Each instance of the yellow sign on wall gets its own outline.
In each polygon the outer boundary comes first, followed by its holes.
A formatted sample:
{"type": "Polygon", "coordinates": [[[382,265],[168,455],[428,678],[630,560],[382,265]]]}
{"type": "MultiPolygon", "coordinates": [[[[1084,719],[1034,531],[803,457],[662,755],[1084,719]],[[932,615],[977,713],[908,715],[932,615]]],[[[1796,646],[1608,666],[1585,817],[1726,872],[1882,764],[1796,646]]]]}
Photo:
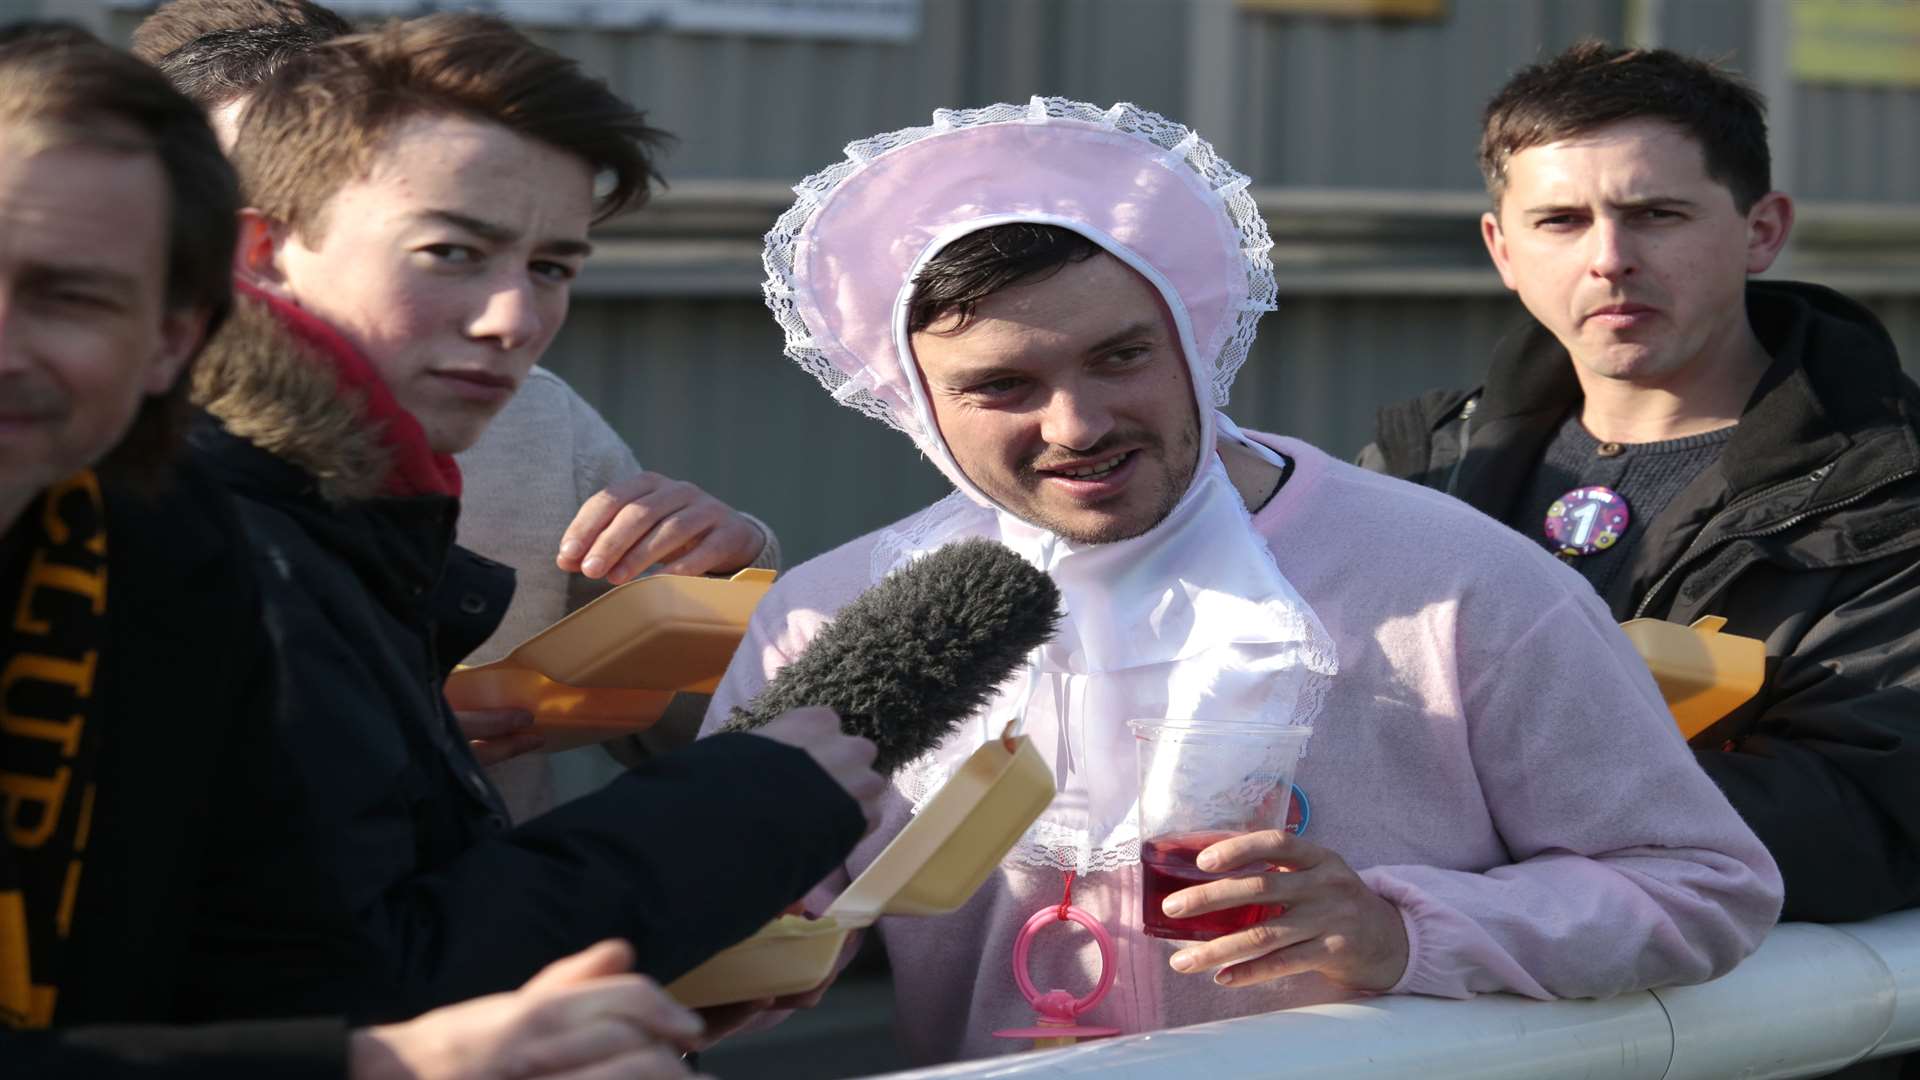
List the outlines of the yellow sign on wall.
{"type": "Polygon", "coordinates": [[[1791,70],[1801,81],[1920,87],[1920,0],[1795,0],[1788,6],[1792,14],[1791,70]]]}

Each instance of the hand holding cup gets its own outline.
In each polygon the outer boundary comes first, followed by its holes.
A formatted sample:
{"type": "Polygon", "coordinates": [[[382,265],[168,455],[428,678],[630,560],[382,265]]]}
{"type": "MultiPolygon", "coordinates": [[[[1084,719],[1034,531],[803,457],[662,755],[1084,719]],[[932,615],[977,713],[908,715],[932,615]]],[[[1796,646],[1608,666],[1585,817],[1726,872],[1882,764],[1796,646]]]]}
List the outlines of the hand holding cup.
{"type": "Polygon", "coordinates": [[[1162,906],[1168,916],[1190,920],[1228,910],[1254,908],[1264,916],[1245,929],[1186,947],[1169,958],[1174,970],[1185,973],[1212,971],[1215,983],[1234,987],[1253,986],[1315,970],[1347,990],[1384,992],[1399,981],[1408,963],[1408,940],[1398,908],[1372,891],[1337,853],[1276,828],[1225,838],[1200,852],[1195,863],[1203,873],[1230,875],[1167,895],[1162,906]]]}

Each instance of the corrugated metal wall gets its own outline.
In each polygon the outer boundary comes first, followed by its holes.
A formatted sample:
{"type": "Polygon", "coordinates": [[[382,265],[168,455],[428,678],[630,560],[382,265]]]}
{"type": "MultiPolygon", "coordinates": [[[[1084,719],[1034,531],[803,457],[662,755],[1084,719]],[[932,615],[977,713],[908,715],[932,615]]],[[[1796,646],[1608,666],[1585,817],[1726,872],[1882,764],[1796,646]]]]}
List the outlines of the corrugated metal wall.
{"type": "MultiPolygon", "coordinates": [[[[1797,198],[1912,203],[1920,200],[1920,89],[1797,83],[1789,87],[1790,100],[1773,103],[1773,114],[1789,113],[1791,150],[1778,165],[1797,198]]],[[[1659,6],[1658,28],[1661,44],[1725,62],[1757,79],[1764,73],[1763,9],[1751,0],[1664,0],[1659,6]]]]}
{"type": "MultiPolygon", "coordinates": [[[[907,43],[577,29],[535,29],[535,36],[583,60],[683,140],[667,166],[675,178],[795,179],[831,161],[845,141],[924,120],[933,108],[1057,93],[1096,101],[1128,100],[1201,126],[1223,152],[1263,184],[1397,188],[1471,188],[1477,184],[1471,155],[1481,103],[1514,69],[1587,35],[1622,41],[1637,5],[1652,5],[1651,29],[1660,44],[1720,59],[1755,76],[1761,64],[1759,5],[1749,0],[1450,0],[1439,19],[1388,20],[1240,11],[1228,0],[924,0],[922,33],[907,43]],[[1224,11],[1224,31],[1209,42],[1195,11],[1224,11]]],[[[1797,119],[1790,167],[1797,195],[1804,198],[1920,200],[1920,90],[1799,85],[1788,104],[1797,119]]],[[[107,0],[0,0],[0,17],[97,11],[107,0]]],[[[110,25],[123,39],[139,15],[116,10],[110,25]]]]}
{"type": "Polygon", "coordinates": [[[1237,129],[1220,138],[1223,153],[1265,185],[1476,190],[1480,183],[1474,157],[1482,105],[1516,68],[1589,36],[1620,38],[1624,5],[1618,0],[1453,0],[1445,19],[1398,22],[1241,12],[1237,82],[1245,87],[1237,129]]]}
{"type": "Polygon", "coordinates": [[[542,41],[583,59],[683,140],[668,164],[673,177],[795,179],[832,161],[846,141],[926,120],[932,109],[1056,94],[1103,102],[1126,100],[1200,125],[1194,98],[1208,94],[1207,78],[1232,82],[1233,118],[1207,131],[1218,147],[1260,183],[1368,187],[1475,187],[1471,152],[1480,105],[1516,65],[1586,35],[1619,36],[1624,0],[1455,0],[1440,20],[1387,21],[1235,11],[1217,56],[1191,37],[1194,5],[1173,0],[927,0],[921,37],[905,44],[538,29],[542,41]],[[1193,62],[1201,55],[1213,67],[1196,76],[1193,62]]]}
{"type": "Polygon", "coordinates": [[[681,140],[667,165],[672,177],[796,179],[837,159],[844,143],[877,132],[924,122],[934,108],[1023,99],[1036,92],[1075,95],[1097,100],[1133,99],[1151,108],[1177,113],[1183,102],[1185,5],[1164,0],[927,0],[919,38],[906,44],[581,30],[534,30],[535,37],[586,62],[681,140]]]}
{"type": "Polygon", "coordinates": [[[1880,87],[1800,86],[1795,90],[1795,131],[1797,147],[1792,185],[1798,197],[1908,203],[1920,202],[1920,90],[1880,87]]]}

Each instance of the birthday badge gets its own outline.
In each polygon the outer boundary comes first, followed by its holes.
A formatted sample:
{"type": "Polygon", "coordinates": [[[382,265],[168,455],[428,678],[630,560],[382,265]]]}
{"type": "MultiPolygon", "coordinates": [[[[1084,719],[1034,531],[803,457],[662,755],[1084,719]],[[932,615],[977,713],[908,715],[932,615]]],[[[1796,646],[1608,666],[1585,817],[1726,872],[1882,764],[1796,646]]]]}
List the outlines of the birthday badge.
{"type": "Polygon", "coordinates": [[[1548,509],[1544,527],[1545,535],[1560,555],[1572,557],[1596,554],[1612,547],[1625,533],[1631,522],[1630,507],[1623,496],[1609,488],[1597,485],[1576,488],[1560,496],[1548,509]]]}

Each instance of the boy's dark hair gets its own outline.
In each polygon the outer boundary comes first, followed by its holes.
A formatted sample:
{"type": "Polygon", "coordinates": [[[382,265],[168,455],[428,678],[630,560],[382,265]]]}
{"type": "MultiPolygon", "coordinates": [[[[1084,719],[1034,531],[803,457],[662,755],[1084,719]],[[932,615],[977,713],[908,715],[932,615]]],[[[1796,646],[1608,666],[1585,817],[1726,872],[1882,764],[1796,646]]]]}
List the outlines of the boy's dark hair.
{"type": "Polygon", "coordinates": [[[1702,147],[1707,175],[1730,189],[1736,208],[1743,214],[1772,189],[1763,97],[1738,77],[1710,63],[1663,49],[1627,49],[1588,39],[1544,62],[1522,69],[1491,99],[1484,112],[1478,163],[1497,212],[1504,191],[1508,161],[1523,150],[1569,138],[1617,122],[1648,117],[1673,123],[1702,147]]]}
{"type": "Polygon", "coordinates": [[[131,50],[135,56],[154,64],[198,38],[211,33],[265,26],[296,26],[308,28],[322,40],[353,32],[350,23],[338,14],[310,0],[170,0],[141,22],[133,32],[131,50]]]}
{"type": "MultiPolygon", "coordinates": [[[[31,133],[46,146],[82,146],[114,153],[151,154],[161,166],[170,190],[165,302],[170,310],[206,311],[208,337],[219,326],[232,302],[231,263],[237,238],[238,183],[200,107],[173,89],[157,70],[71,26],[41,23],[0,29],[0,119],[9,129],[31,133]]],[[[106,465],[140,479],[156,476],[176,443],[184,422],[188,379],[185,371],[167,394],[147,398],[128,433],[107,460],[106,465]]]]}
{"type": "Polygon", "coordinates": [[[1072,229],[1054,225],[1018,222],[984,228],[950,242],[920,269],[913,279],[907,326],[910,333],[919,332],[952,315],[958,318],[951,330],[963,329],[981,301],[1006,288],[1045,279],[1067,265],[1084,261],[1103,251],[1096,243],[1072,229]]]}
{"type": "Polygon", "coordinates": [[[651,155],[668,136],[646,124],[644,115],[571,60],[537,44],[498,18],[468,13],[444,13],[391,22],[370,31],[333,39],[291,59],[256,89],[243,113],[234,156],[251,206],[313,240],[324,235],[323,207],[343,185],[366,174],[389,135],[414,116],[458,116],[495,124],[584,160],[602,182],[594,220],[599,221],[644,202],[657,175],[651,155]]]}
{"type": "Polygon", "coordinates": [[[271,75],[291,60],[340,35],[332,29],[306,23],[272,23],[211,31],[160,57],[156,65],[180,91],[210,111],[251,93],[271,75]]]}

